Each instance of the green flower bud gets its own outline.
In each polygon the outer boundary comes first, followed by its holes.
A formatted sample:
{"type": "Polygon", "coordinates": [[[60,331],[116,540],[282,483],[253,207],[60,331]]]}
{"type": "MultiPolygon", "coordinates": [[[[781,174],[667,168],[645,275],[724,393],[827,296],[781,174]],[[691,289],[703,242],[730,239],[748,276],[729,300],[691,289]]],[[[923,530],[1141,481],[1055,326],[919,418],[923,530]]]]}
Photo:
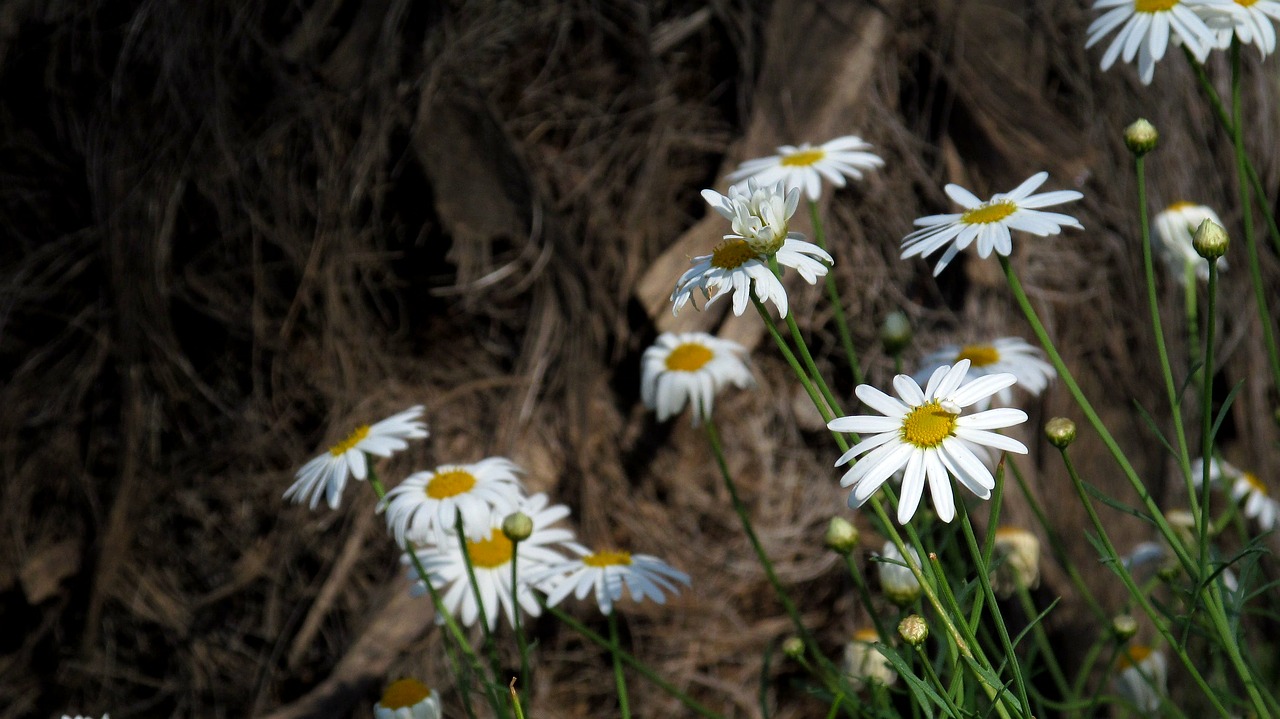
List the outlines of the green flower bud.
{"type": "Polygon", "coordinates": [[[1193,237],[1193,247],[1200,256],[1211,262],[1225,255],[1229,246],[1229,237],[1224,228],[1209,219],[1204,219],[1196,230],[1193,237]]]}
{"type": "Polygon", "coordinates": [[[533,530],[533,526],[532,519],[527,515],[521,512],[516,512],[507,516],[502,523],[502,530],[505,536],[513,542],[517,543],[523,541],[529,537],[533,530]]]}
{"type": "Polygon", "coordinates": [[[783,641],[782,648],[782,652],[787,656],[793,659],[797,659],[804,656],[805,651],[804,642],[798,637],[792,636],[783,641]]]}
{"type": "Polygon", "coordinates": [[[929,634],[929,629],[927,624],[923,618],[916,614],[911,614],[903,619],[898,626],[898,633],[906,643],[914,647],[920,646],[927,638],[929,634]]]}
{"type": "Polygon", "coordinates": [[[1155,127],[1148,121],[1144,119],[1139,119],[1127,127],[1124,132],[1124,140],[1127,147],[1136,157],[1141,157],[1151,151],[1156,147],[1159,135],[1155,127]]]}
{"type": "Polygon", "coordinates": [[[824,545],[832,551],[842,556],[848,556],[859,543],[859,533],[856,527],[847,520],[841,517],[832,517],[824,537],[824,545]]]}
{"type": "Polygon", "coordinates": [[[1076,424],[1071,420],[1064,417],[1055,417],[1047,422],[1044,429],[1046,436],[1052,445],[1060,449],[1065,449],[1075,440],[1077,433],[1076,424]]]}
{"type": "Polygon", "coordinates": [[[885,317],[880,329],[880,339],[887,354],[896,355],[909,345],[913,336],[912,328],[908,317],[902,311],[894,311],[885,317]]]}
{"type": "Polygon", "coordinates": [[[1127,640],[1133,637],[1137,633],[1138,627],[1136,620],[1133,616],[1126,614],[1120,614],[1113,618],[1111,628],[1115,636],[1121,640],[1127,640]]]}

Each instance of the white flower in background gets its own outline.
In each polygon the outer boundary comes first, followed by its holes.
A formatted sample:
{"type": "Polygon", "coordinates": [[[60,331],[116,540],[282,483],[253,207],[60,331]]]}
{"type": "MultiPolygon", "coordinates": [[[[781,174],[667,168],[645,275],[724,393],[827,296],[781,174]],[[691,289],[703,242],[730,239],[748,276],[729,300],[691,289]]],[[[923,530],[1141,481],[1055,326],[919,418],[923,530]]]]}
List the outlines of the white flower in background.
{"type": "MultiPolygon", "coordinates": [[[[893,542],[886,540],[881,553],[882,561],[876,562],[877,571],[882,591],[886,597],[897,606],[904,607],[913,603],[920,595],[922,591],[921,585],[909,567],[905,566],[906,560],[893,542]]],[[[906,546],[916,567],[922,566],[918,552],[913,546],[906,546]]]]}
{"type": "Polygon", "coordinates": [[[437,693],[416,680],[409,678],[404,678],[390,684],[384,692],[380,700],[374,707],[374,719],[439,719],[442,715],[441,702],[437,693]]]}
{"type": "MultiPolygon", "coordinates": [[[[490,533],[480,541],[467,540],[466,545],[489,627],[494,629],[500,608],[514,627],[516,607],[512,603],[511,560],[518,550],[518,603],[529,615],[538,616],[541,610],[528,578],[546,566],[563,562],[565,558],[558,550],[559,545],[573,541],[572,531],[550,526],[569,515],[569,509],[563,505],[548,506],[548,496],[540,493],[528,497],[517,509],[532,520],[533,529],[529,537],[516,545],[501,531],[505,513],[495,511],[491,516],[490,533]]],[[[449,612],[458,616],[464,625],[473,626],[479,616],[479,608],[469,579],[461,545],[456,535],[446,535],[444,543],[416,550],[417,556],[441,594],[441,601],[449,612]]],[[[415,593],[426,592],[419,579],[415,586],[415,593]]],[[[418,580],[417,573],[410,571],[410,580],[418,580]]],[[[402,563],[410,564],[408,555],[402,557],[402,563]]]]}
{"type": "Polygon", "coordinates": [[[1257,46],[1263,58],[1275,51],[1277,42],[1274,21],[1280,19],[1280,3],[1275,0],[1236,0],[1231,4],[1219,9],[1213,5],[1207,12],[1201,11],[1200,13],[1206,24],[1216,35],[1215,48],[1226,49],[1230,47],[1233,37],[1238,37],[1241,43],[1245,45],[1252,44],[1257,46]]]}
{"type": "MultiPolygon", "coordinates": [[[[915,373],[916,382],[925,382],[939,366],[951,365],[965,359],[970,360],[970,377],[975,378],[992,374],[1007,373],[1013,374],[1017,380],[1016,385],[1034,396],[1040,395],[1047,387],[1049,382],[1056,377],[1056,372],[1052,365],[1045,361],[1041,350],[1020,338],[1006,337],[983,343],[945,346],[931,353],[921,360],[921,369],[915,373]]],[[[995,395],[1001,405],[1010,405],[1013,400],[1012,386],[1001,390],[995,395]]],[[[975,409],[984,410],[990,405],[989,399],[975,403],[975,409]]]]}
{"type": "Polygon", "coordinates": [[[1105,11],[1091,23],[1087,30],[1086,49],[1092,47],[1118,27],[1119,31],[1102,57],[1100,69],[1107,71],[1120,56],[1127,64],[1137,57],[1140,80],[1149,85],[1153,78],[1155,64],[1164,57],[1171,38],[1186,45],[1196,57],[1203,59],[1217,41],[1216,35],[1196,12],[1202,8],[1223,5],[1217,0],[1097,0],[1092,9],[1105,11]]]}
{"type": "Polygon", "coordinates": [[[580,545],[569,544],[564,548],[580,556],[549,566],[535,576],[530,576],[531,581],[544,587],[547,594],[547,604],[553,607],[572,593],[580,600],[593,592],[601,612],[606,615],[612,614],[614,603],[621,598],[625,587],[633,600],[639,602],[647,598],[659,604],[665,604],[665,595],[679,593],[678,584],[690,585],[688,575],[670,566],[657,557],[621,551],[592,551],[580,545]]]}
{"type": "Polygon", "coordinates": [[[731,187],[727,196],[710,189],[703,190],[701,195],[716,212],[726,219],[730,220],[732,232],[723,236],[727,240],[742,240],[756,253],[767,257],[777,252],[788,239],[803,240],[803,235],[789,231],[789,222],[798,207],[799,189],[788,190],[780,183],[761,186],[751,179],[745,188],[731,187]]]}
{"type": "Polygon", "coordinates": [[[892,383],[900,399],[894,398],[869,385],[859,385],[854,393],[869,407],[885,416],[851,416],[834,419],[827,426],[833,431],[863,434],[863,439],[837,460],[837,467],[865,454],[842,478],[841,486],[854,486],[848,504],[854,508],[866,502],[894,472],[905,467],[897,518],[900,524],[910,521],[921,499],[927,478],[936,515],[945,522],[951,522],[956,513],[949,473],[981,499],[988,499],[995,483],[991,472],[970,448],[971,443],[1023,454],[1028,450],[1021,442],[991,431],[1026,422],[1027,416],[1022,410],[1007,408],[992,409],[961,417],[962,410],[1017,382],[1014,375],[1006,373],[983,376],[965,384],[970,360],[962,360],[955,365],[937,368],[923,390],[909,375],[897,375],[892,383]]]}
{"type": "Polygon", "coordinates": [[[388,492],[379,509],[385,509],[388,527],[402,548],[406,548],[406,540],[418,544],[443,542],[443,535],[455,532],[456,517],[461,513],[464,530],[468,538],[479,541],[489,534],[491,513],[495,512],[510,513],[523,497],[523,489],[519,477],[520,467],[506,458],[492,457],[473,464],[442,465],[434,470],[414,473],[388,492]]]}
{"type": "Polygon", "coordinates": [[[329,451],[307,462],[297,473],[295,482],[284,494],[284,498],[295,503],[308,502],[311,509],[315,509],[321,497],[325,496],[331,509],[337,509],[349,474],[362,481],[367,477],[367,453],[384,458],[408,447],[406,440],[425,438],[429,434],[425,424],[418,419],[424,412],[423,405],[417,405],[372,425],[362,425],[340,442],[330,447],[329,451]]]}
{"type": "Polygon", "coordinates": [[[873,645],[880,640],[874,629],[863,629],[857,631],[850,642],[844,646],[842,669],[853,690],[860,691],[869,683],[878,683],[885,686],[890,686],[897,680],[897,674],[888,661],[873,645]]]}
{"type": "Polygon", "coordinates": [[[798,146],[786,145],[778,147],[775,155],[745,161],[726,179],[740,188],[750,179],[762,185],[782,183],[789,189],[804,189],[807,199],[814,202],[820,198],[824,179],[837,188],[844,187],[848,178],[861,180],[864,172],[884,166],[884,160],[869,151],[872,146],[856,136],[848,135],[834,139],[815,147],[806,142],[798,146]]]}
{"type": "MultiPolygon", "coordinates": [[[[76,715],[73,717],[70,715],[63,715],[62,719],[95,719],[90,716],[86,716],[76,715]]],[[[108,714],[103,714],[101,719],[110,719],[108,714]]]]}
{"type": "Polygon", "coordinates": [[[1141,645],[1132,645],[1122,652],[1117,660],[1116,667],[1118,671],[1112,680],[1113,690],[1119,695],[1129,701],[1141,712],[1152,716],[1159,711],[1163,697],[1167,696],[1167,663],[1162,653],[1141,645]]]}
{"type": "Polygon", "coordinates": [[[740,344],[704,333],[663,333],[642,357],[642,398],[646,406],[656,412],[659,421],[664,421],[682,411],[687,404],[691,406],[693,424],[697,426],[712,411],[714,396],[730,383],[740,389],[752,386],[755,382],[746,363],[747,349],[740,344]]]}
{"type": "MultiPolygon", "coordinates": [[[[1245,502],[1242,512],[1245,517],[1257,521],[1260,528],[1266,532],[1274,529],[1280,514],[1280,502],[1271,497],[1268,487],[1253,473],[1242,470],[1223,460],[1211,458],[1209,468],[1209,479],[1211,485],[1223,486],[1230,482],[1230,491],[1234,500],[1245,502]]],[[[1204,459],[1200,458],[1191,463],[1191,476],[1197,487],[1203,481],[1204,459]]]]}
{"type": "MultiPolygon", "coordinates": [[[[1207,281],[1209,274],[1208,261],[1197,253],[1193,245],[1194,232],[1206,218],[1219,226],[1223,224],[1212,208],[1187,202],[1176,202],[1156,215],[1153,222],[1156,248],[1166,263],[1172,276],[1181,284],[1186,285],[1188,267],[1194,268],[1196,276],[1202,281],[1207,281]]],[[[1226,258],[1219,258],[1218,267],[1220,271],[1227,268],[1226,258]]]]}
{"type": "Polygon", "coordinates": [[[1032,590],[1040,585],[1040,541],[1036,535],[1024,529],[1011,526],[1004,526],[995,530],[994,551],[1001,561],[992,574],[991,582],[994,590],[1001,598],[1008,598],[1021,586],[1032,590]]]}
{"type": "Polygon", "coordinates": [[[919,228],[903,238],[903,259],[915,256],[925,257],[948,245],[933,273],[939,275],[958,253],[976,242],[979,257],[986,258],[994,251],[1007,257],[1012,251],[1011,229],[1043,237],[1059,234],[1063,227],[1083,228],[1075,218],[1061,213],[1044,212],[1037,209],[1080,199],[1083,195],[1076,191],[1063,190],[1032,194],[1048,177],[1048,172],[1039,172],[1008,193],[997,193],[984,202],[967,190],[955,184],[948,184],[944,191],[953,201],[965,208],[963,213],[926,216],[914,221],[919,228]]]}

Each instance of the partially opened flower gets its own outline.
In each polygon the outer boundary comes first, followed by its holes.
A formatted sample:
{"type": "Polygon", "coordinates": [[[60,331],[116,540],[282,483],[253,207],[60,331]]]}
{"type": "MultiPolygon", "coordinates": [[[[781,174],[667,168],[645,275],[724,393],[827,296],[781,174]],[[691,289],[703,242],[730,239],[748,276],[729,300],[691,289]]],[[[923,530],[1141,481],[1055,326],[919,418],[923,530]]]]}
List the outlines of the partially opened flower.
{"type": "MultiPolygon", "coordinates": [[[[929,354],[921,362],[921,369],[915,373],[916,382],[925,382],[939,366],[951,365],[965,359],[970,361],[970,378],[1002,373],[1011,373],[1017,378],[1016,386],[1035,396],[1041,394],[1056,375],[1054,367],[1044,360],[1041,350],[1018,337],[1004,337],[992,341],[961,345],[948,345],[929,354]]],[[[995,395],[1000,404],[1008,406],[1013,400],[1012,386],[1001,390],[995,395]]],[[[988,399],[974,404],[978,410],[986,409],[990,403],[988,399]]]]}
{"type": "Polygon", "coordinates": [[[859,691],[871,683],[877,683],[886,686],[892,685],[897,680],[897,674],[887,659],[874,646],[880,639],[874,629],[861,629],[856,632],[850,642],[845,645],[842,663],[842,670],[851,687],[859,691]]]}
{"type": "Polygon", "coordinates": [[[992,409],[961,417],[964,408],[976,404],[1016,382],[1016,376],[1006,373],[989,375],[965,382],[970,363],[966,358],[953,366],[938,367],[923,390],[909,375],[897,375],[892,383],[899,400],[869,385],[859,385],[854,392],[868,406],[885,416],[851,416],[834,419],[827,426],[833,431],[862,434],[862,440],[837,460],[837,467],[865,454],[842,478],[842,486],[854,486],[848,502],[852,508],[865,503],[897,470],[905,468],[897,519],[902,525],[910,520],[919,505],[927,478],[935,511],[940,519],[948,523],[955,517],[955,505],[949,474],[982,499],[988,499],[995,483],[991,472],[975,454],[972,445],[1025,454],[1028,449],[1019,441],[991,431],[1026,422],[1027,416],[1022,410],[1007,408],[992,409]]]}
{"type": "MultiPolygon", "coordinates": [[[[1215,211],[1208,207],[1187,202],[1176,202],[1156,215],[1153,222],[1154,228],[1155,247],[1164,259],[1173,277],[1181,284],[1186,284],[1188,269],[1192,269],[1200,280],[1207,281],[1209,274],[1208,261],[1199,255],[1192,244],[1195,231],[1206,218],[1219,225],[1223,224],[1215,211]]],[[[1226,258],[1218,258],[1219,271],[1227,268],[1226,258]]]]}
{"type": "Polygon", "coordinates": [[[404,678],[392,683],[387,687],[378,703],[374,707],[374,719],[439,719],[442,715],[441,703],[437,693],[420,682],[411,678],[404,678]]]}
{"type": "Polygon", "coordinates": [[[1142,645],[1132,645],[1121,653],[1116,664],[1117,672],[1112,681],[1113,690],[1118,694],[1134,704],[1139,711],[1152,715],[1160,709],[1162,698],[1167,696],[1167,663],[1162,653],[1142,645]]]}
{"type": "Polygon", "coordinates": [[[746,362],[747,349],[734,341],[719,339],[707,333],[690,333],[663,333],[642,357],[642,398],[647,408],[654,409],[660,422],[682,412],[687,403],[691,407],[693,424],[697,426],[704,417],[710,416],[715,395],[729,384],[745,389],[755,383],[746,362]]]}
{"type": "Polygon", "coordinates": [[[362,481],[367,477],[367,453],[384,458],[408,447],[406,440],[428,437],[427,425],[418,419],[424,411],[424,406],[417,405],[374,424],[360,426],[340,442],[330,447],[329,451],[307,462],[297,473],[295,482],[284,494],[284,498],[295,503],[307,502],[314,510],[322,496],[326,497],[329,507],[337,509],[349,474],[362,481]]]}
{"type": "Polygon", "coordinates": [[[489,524],[493,511],[510,512],[522,498],[523,489],[519,479],[520,467],[506,458],[492,457],[473,464],[443,465],[432,471],[424,471],[413,474],[387,493],[379,508],[385,509],[388,526],[403,549],[407,540],[419,545],[427,542],[442,543],[444,535],[455,531],[456,517],[461,514],[464,530],[470,539],[481,540],[492,530],[489,524]]]}
{"type": "Polygon", "coordinates": [[[987,258],[993,251],[1007,257],[1012,251],[1011,229],[1043,237],[1060,233],[1063,227],[1083,228],[1076,219],[1068,215],[1052,212],[1044,212],[1038,209],[1080,199],[1083,195],[1076,191],[1063,190],[1031,194],[1048,179],[1048,172],[1039,172],[1008,193],[997,193],[985,202],[957,184],[949,184],[944,188],[948,196],[965,209],[962,213],[927,216],[914,221],[919,228],[903,238],[903,259],[915,256],[927,257],[943,247],[947,247],[934,271],[936,277],[960,251],[975,243],[980,257],[987,258]]]}
{"type": "MultiPolygon", "coordinates": [[[[896,605],[902,607],[912,604],[920,595],[922,591],[921,585],[910,567],[906,566],[906,559],[893,542],[886,540],[881,553],[882,561],[875,562],[882,591],[889,600],[896,605]]],[[[913,546],[906,546],[915,566],[921,567],[919,554],[913,546]]]]}
{"type": "Polygon", "coordinates": [[[763,185],[781,182],[789,189],[803,188],[808,200],[815,201],[820,198],[824,179],[836,187],[845,187],[846,178],[862,179],[864,171],[884,166],[884,160],[870,152],[871,145],[856,136],[848,135],[831,140],[816,147],[804,142],[799,146],[785,145],[777,148],[777,155],[745,161],[727,179],[732,183],[744,183],[750,179],[763,185]]]}
{"type": "Polygon", "coordinates": [[[1120,56],[1127,64],[1137,57],[1140,80],[1149,85],[1153,78],[1155,64],[1164,57],[1171,38],[1176,42],[1184,42],[1196,57],[1203,59],[1217,41],[1215,34],[1197,13],[1197,8],[1222,4],[1213,0],[1096,0],[1092,9],[1105,11],[1091,23],[1087,30],[1086,49],[1092,47],[1118,27],[1119,31],[1102,57],[1101,70],[1108,70],[1120,56]]]}
{"type": "Polygon", "coordinates": [[[594,552],[580,545],[568,544],[565,549],[580,556],[547,567],[535,576],[531,576],[531,581],[545,587],[548,606],[554,606],[571,594],[580,600],[592,592],[602,613],[611,615],[615,603],[622,598],[625,587],[632,600],[639,602],[647,598],[659,604],[665,603],[665,595],[679,593],[679,584],[689,585],[688,575],[670,566],[655,556],[610,550],[594,552]]]}

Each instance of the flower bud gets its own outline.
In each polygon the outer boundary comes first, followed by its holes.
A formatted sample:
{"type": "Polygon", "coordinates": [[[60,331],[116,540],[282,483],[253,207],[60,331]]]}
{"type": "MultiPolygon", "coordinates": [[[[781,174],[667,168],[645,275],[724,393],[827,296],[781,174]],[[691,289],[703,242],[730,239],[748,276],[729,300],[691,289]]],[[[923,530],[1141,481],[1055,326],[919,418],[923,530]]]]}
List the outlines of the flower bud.
{"type": "Polygon", "coordinates": [[[1148,121],[1144,119],[1139,119],[1127,127],[1124,132],[1124,140],[1127,147],[1136,157],[1141,157],[1150,152],[1156,147],[1159,135],[1155,127],[1148,121]]]}
{"type": "Polygon", "coordinates": [[[1075,440],[1077,433],[1075,422],[1065,417],[1055,417],[1047,422],[1044,429],[1046,436],[1052,445],[1060,449],[1065,449],[1075,440]]]}
{"type": "Polygon", "coordinates": [[[923,618],[916,614],[911,614],[903,619],[898,626],[898,633],[906,643],[916,648],[925,642],[929,634],[929,629],[927,624],[923,618]]]}
{"type": "Polygon", "coordinates": [[[1114,617],[1111,624],[1111,629],[1114,635],[1122,641],[1126,641],[1136,635],[1138,628],[1137,622],[1134,617],[1128,614],[1121,614],[1114,617]]]}
{"type": "Polygon", "coordinates": [[[1038,588],[1040,581],[1039,561],[1040,557],[1040,540],[1029,531],[1015,527],[1000,527],[996,532],[994,546],[996,556],[1000,557],[1000,562],[993,573],[991,583],[996,594],[1002,598],[1009,598],[1020,586],[1030,589],[1038,588]]]}
{"type": "Polygon", "coordinates": [[[505,536],[513,542],[517,543],[523,541],[529,537],[533,530],[533,523],[531,518],[527,515],[521,512],[516,512],[507,516],[502,523],[502,530],[505,536]]]}
{"type": "Polygon", "coordinates": [[[880,639],[874,629],[863,629],[855,633],[852,641],[845,645],[842,668],[851,686],[856,690],[860,690],[870,683],[876,683],[886,686],[892,685],[897,680],[897,675],[892,666],[873,645],[880,639]]]}
{"type": "Polygon", "coordinates": [[[886,542],[882,552],[883,561],[877,562],[878,573],[882,590],[885,596],[897,606],[904,607],[914,603],[922,593],[921,586],[910,568],[902,565],[911,560],[917,567],[921,564],[919,556],[914,547],[907,546],[913,559],[907,561],[892,542],[886,542]]]}
{"type": "Polygon", "coordinates": [[[798,637],[792,636],[783,641],[782,647],[781,647],[783,654],[793,659],[797,659],[803,657],[805,650],[804,642],[798,637]]]}
{"type": "Polygon", "coordinates": [[[832,517],[824,537],[824,545],[832,551],[842,556],[848,556],[859,543],[859,533],[855,526],[847,520],[841,517],[832,517]]]}
{"type": "Polygon", "coordinates": [[[1226,254],[1229,246],[1229,236],[1223,227],[1209,219],[1205,219],[1200,223],[1193,236],[1193,247],[1200,256],[1211,262],[1216,260],[1226,254]]]}
{"type": "Polygon", "coordinates": [[[880,339],[887,354],[894,355],[898,354],[910,344],[913,336],[913,332],[909,319],[906,314],[900,311],[894,311],[885,317],[880,329],[880,339]]]}

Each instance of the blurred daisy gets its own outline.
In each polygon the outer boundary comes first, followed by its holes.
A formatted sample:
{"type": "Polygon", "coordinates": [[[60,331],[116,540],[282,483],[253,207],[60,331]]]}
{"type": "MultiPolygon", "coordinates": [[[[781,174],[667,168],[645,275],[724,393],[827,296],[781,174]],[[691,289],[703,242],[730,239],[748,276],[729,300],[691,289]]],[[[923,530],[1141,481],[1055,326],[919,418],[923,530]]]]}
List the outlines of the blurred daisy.
{"type": "MultiPolygon", "coordinates": [[[[1194,233],[1204,219],[1208,219],[1219,225],[1223,224],[1217,213],[1209,207],[1188,202],[1176,202],[1156,215],[1153,222],[1157,250],[1164,259],[1171,274],[1181,284],[1186,285],[1188,268],[1194,268],[1196,276],[1202,281],[1207,281],[1209,274],[1208,262],[1195,251],[1193,244],[1194,233]]],[[[1218,260],[1219,271],[1227,268],[1227,262],[1224,257],[1218,260]]]]}
{"type": "Polygon", "coordinates": [[[1273,22],[1280,19],[1280,3],[1275,0],[1234,0],[1234,4],[1223,7],[1227,12],[1215,9],[1200,13],[1206,24],[1216,35],[1215,47],[1222,49],[1229,48],[1234,37],[1238,38],[1242,44],[1252,44],[1257,46],[1263,58],[1275,51],[1276,45],[1276,33],[1273,22]]]}
{"type": "Polygon", "coordinates": [[[948,245],[933,273],[939,275],[958,253],[976,242],[979,257],[986,258],[994,251],[1007,257],[1012,251],[1010,230],[1017,230],[1043,237],[1060,233],[1063,227],[1083,228],[1075,218],[1064,214],[1041,211],[1037,209],[1080,199],[1083,195],[1079,192],[1066,190],[1032,194],[1048,177],[1048,172],[1039,172],[1008,193],[998,193],[985,202],[957,184],[948,184],[944,190],[953,201],[965,208],[964,213],[933,215],[917,219],[914,223],[918,228],[903,239],[903,259],[915,256],[925,257],[948,245]]]}
{"type": "Polygon", "coordinates": [[[321,497],[325,496],[330,509],[337,509],[349,474],[362,481],[367,477],[367,454],[386,458],[408,446],[405,440],[425,438],[429,434],[425,424],[419,419],[425,408],[421,405],[417,405],[372,425],[362,425],[340,442],[330,447],[329,451],[307,462],[297,473],[295,483],[283,494],[284,498],[295,503],[308,502],[311,509],[315,509],[321,497]]]}
{"type": "Polygon", "coordinates": [[[468,538],[478,541],[488,535],[490,516],[495,511],[510,513],[522,498],[523,490],[518,475],[523,470],[506,458],[492,457],[473,464],[446,465],[413,474],[387,493],[379,508],[385,510],[388,526],[400,546],[405,549],[407,540],[417,544],[428,542],[441,544],[445,535],[455,531],[456,517],[461,514],[464,530],[468,538]]]}
{"type": "MultiPolygon", "coordinates": [[[[550,526],[569,515],[569,509],[563,505],[548,505],[548,496],[540,493],[526,498],[517,509],[532,520],[533,529],[530,536],[518,544],[518,604],[530,615],[539,616],[540,607],[527,577],[540,572],[546,565],[563,563],[566,557],[558,551],[559,545],[574,540],[570,530],[550,526]]],[[[515,545],[502,531],[504,512],[493,512],[490,519],[490,532],[480,541],[467,540],[466,545],[490,630],[494,629],[500,608],[514,627],[516,607],[512,603],[511,562],[516,550],[515,545]]],[[[461,545],[456,535],[445,535],[445,543],[416,550],[417,555],[435,586],[441,590],[443,606],[468,626],[474,625],[479,615],[479,608],[469,580],[461,545]]],[[[415,592],[425,591],[420,581],[415,584],[415,592]]],[[[410,579],[418,579],[416,573],[410,572],[410,579]]],[[[401,563],[410,564],[407,554],[401,563]]]]}
{"type": "Polygon", "coordinates": [[[682,412],[686,404],[691,405],[693,425],[697,426],[712,410],[714,396],[727,385],[732,384],[741,389],[753,386],[754,380],[746,363],[747,349],[740,344],[704,333],[663,333],[642,357],[642,398],[646,407],[655,411],[660,422],[682,412]]]}
{"type": "Polygon", "coordinates": [[[380,700],[374,707],[374,719],[439,719],[442,715],[441,704],[438,694],[420,682],[410,678],[403,678],[389,685],[384,692],[380,700]]]}
{"type": "MultiPolygon", "coordinates": [[[[71,715],[63,715],[62,719],[94,719],[94,717],[88,716],[75,715],[73,718],[71,715]]],[[[109,719],[109,714],[104,714],[100,719],[109,719]]]]}
{"type": "MultiPolygon", "coordinates": [[[[907,565],[905,558],[892,541],[886,541],[881,552],[882,561],[875,562],[882,592],[891,602],[900,607],[905,607],[913,603],[921,594],[922,588],[915,575],[907,565]]],[[[916,548],[908,545],[907,548],[912,557],[912,561],[918,568],[922,565],[916,548]]]]}
{"type": "Polygon", "coordinates": [[[899,400],[869,385],[859,385],[854,392],[865,404],[885,416],[851,416],[834,419],[827,426],[833,431],[862,434],[864,438],[836,461],[837,467],[865,454],[842,478],[841,486],[853,486],[848,505],[858,507],[870,498],[891,475],[905,467],[897,518],[901,525],[909,521],[918,507],[927,478],[934,507],[941,521],[950,522],[956,514],[949,473],[980,498],[988,499],[995,482],[990,471],[970,448],[968,443],[1024,454],[1028,451],[1021,442],[991,431],[1026,422],[1027,416],[1021,409],[997,408],[961,417],[964,408],[975,404],[1016,382],[1016,376],[1006,373],[983,376],[965,383],[971,361],[964,359],[954,365],[937,368],[923,390],[909,375],[896,375],[893,384],[899,400]]]}
{"type": "MultiPolygon", "coordinates": [[[[1242,470],[1223,460],[1216,458],[1210,458],[1209,479],[1211,485],[1224,486],[1229,483],[1232,497],[1238,502],[1243,500],[1242,515],[1257,522],[1262,530],[1267,531],[1274,529],[1280,514],[1280,503],[1271,497],[1268,487],[1253,473],[1242,470]]],[[[1192,478],[1198,487],[1203,480],[1204,460],[1200,458],[1191,463],[1191,471],[1192,478]]]]}
{"type": "Polygon", "coordinates": [[[890,686],[897,680],[897,674],[890,663],[874,646],[880,639],[874,629],[863,629],[856,631],[851,642],[845,645],[843,654],[842,669],[853,690],[860,691],[869,683],[878,683],[885,686],[890,686]]]}
{"type": "MultiPolygon", "coordinates": [[[[916,382],[925,382],[938,367],[950,365],[965,359],[970,360],[970,377],[974,378],[999,373],[1011,373],[1017,378],[1017,385],[1034,396],[1041,394],[1056,374],[1054,367],[1044,360],[1042,351],[1019,337],[997,338],[989,343],[979,343],[964,345],[949,345],[932,352],[922,360],[922,367],[915,375],[916,382]]],[[[995,396],[1001,405],[1009,405],[1013,399],[1012,386],[999,391],[995,396]]],[[[976,409],[983,410],[989,406],[990,400],[983,400],[975,404],[976,409]]]]}
{"type": "Polygon", "coordinates": [[[1040,541],[1036,535],[1024,529],[1011,526],[1002,526],[995,531],[994,552],[1002,560],[992,574],[991,583],[995,592],[1002,598],[1008,598],[1020,587],[1035,589],[1040,585],[1040,541]]]}
{"type": "Polygon", "coordinates": [[[754,180],[762,185],[782,182],[789,190],[803,188],[808,200],[815,201],[820,198],[824,179],[837,188],[844,187],[848,178],[862,180],[864,170],[871,170],[884,166],[884,160],[869,151],[872,146],[856,136],[848,135],[828,141],[817,147],[804,143],[799,146],[785,145],[777,148],[777,155],[745,161],[726,179],[740,187],[748,180],[754,180]]]}
{"type": "Polygon", "coordinates": [[[1107,71],[1121,55],[1127,64],[1137,57],[1140,80],[1149,85],[1153,77],[1155,64],[1163,58],[1171,37],[1177,42],[1183,42],[1196,57],[1203,58],[1216,43],[1216,35],[1197,13],[1198,9],[1221,4],[1218,0],[1096,0],[1092,9],[1106,11],[1091,23],[1087,30],[1086,49],[1092,47],[1118,27],[1119,31],[1102,57],[1100,69],[1107,71]]]}
{"type": "Polygon", "coordinates": [[[777,252],[788,239],[804,240],[803,235],[789,231],[789,222],[799,203],[799,189],[786,190],[780,182],[761,186],[750,179],[744,189],[734,185],[727,196],[706,188],[701,194],[705,201],[719,214],[730,221],[732,232],[723,236],[727,240],[742,240],[756,253],[767,257],[777,252]]]}
{"type": "Polygon", "coordinates": [[[1167,695],[1167,663],[1162,653],[1142,645],[1132,645],[1122,652],[1116,662],[1117,674],[1113,677],[1112,686],[1116,693],[1131,702],[1141,712],[1152,715],[1160,709],[1162,698],[1167,695]]]}
{"type": "Polygon", "coordinates": [[[554,607],[571,593],[580,600],[593,591],[600,610],[606,615],[612,614],[614,603],[622,598],[624,586],[633,600],[639,602],[647,598],[659,604],[665,603],[665,595],[679,593],[678,584],[690,585],[688,575],[670,566],[657,557],[620,551],[604,551],[592,552],[581,545],[569,544],[564,548],[580,556],[548,567],[531,578],[534,583],[543,585],[547,593],[547,604],[554,607]]]}

